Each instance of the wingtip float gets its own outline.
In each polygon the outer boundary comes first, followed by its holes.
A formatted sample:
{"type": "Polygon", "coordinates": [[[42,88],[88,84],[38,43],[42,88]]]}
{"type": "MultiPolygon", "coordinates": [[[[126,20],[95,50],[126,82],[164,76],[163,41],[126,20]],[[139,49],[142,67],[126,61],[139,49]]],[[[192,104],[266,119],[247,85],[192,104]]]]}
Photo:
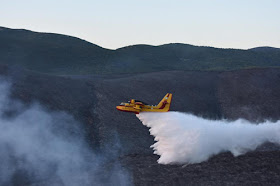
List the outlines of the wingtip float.
{"type": "Polygon", "coordinates": [[[168,93],[164,96],[164,97],[159,103],[157,106],[149,105],[143,102],[138,100],[132,99],[127,103],[122,103],[118,106],[116,106],[116,109],[120,111],[127,112],[131,112],[137,114],[138,114],[141,112],[167,112],[169,111],[172,98],[172,94],[168,93]]]}

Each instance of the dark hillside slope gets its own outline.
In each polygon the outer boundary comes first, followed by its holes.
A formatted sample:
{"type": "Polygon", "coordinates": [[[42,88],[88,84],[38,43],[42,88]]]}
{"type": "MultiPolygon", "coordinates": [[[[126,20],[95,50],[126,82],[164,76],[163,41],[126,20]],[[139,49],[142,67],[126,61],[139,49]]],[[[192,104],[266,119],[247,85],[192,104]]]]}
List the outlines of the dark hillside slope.
{"type": "Polygon", "coordinates": [[[110,52],[110,50],[105,49],[81,39],[69,36],[49,33],[41,33],[20,29],[9,29],[0,27],[0,62],[3,64],[18,65],[31,70],[48,73],[63,74],[73,73],[74,74],[85,73],[83,72],[89,73],[97,71],[99,65],[105,65],[103,64],[110,52]],[[94,67],[94,70],[89,68],[94,67]]]}
{"type": "Polygon", "coordinates": [[[222,49],[210,47],[201,47],[177,43],[158,46],[142,45],[127,46],[116,50],[110,50],[102,48],[96,45],[74,37],[57,34],[32,32],[27,30],[17,29],[11,29],[0,27],[0,64],[18,65],[31,70],[47,73],[65,75],[73,74],[71,75],[100,74],[137,73],[176,70],[196,70],[200,71],[219,70],[230,70],[263,67],[280,67],[280,50],[262,50],[252,49],[248,50],[228,49],[222,49]]]}
{"type": "Polygon", "coordinates": [[[131,98],[139,99],[155,105],[168,91],[174,93],[171,110],[192,113],[206,118],[217,119],[223,118],[230,119],[235,119],[242,117],[253,121],[267,119],[280,120],[280,102],[279,98],[280,92],[280,69],[266,69],[242,70],[227,72],[185,72],[181,71],[159,72],[133,75],[95,76],[63,76],[52,76],[4,66],[0,66],[0,73],[10,78],[12,82],[12,97],[22,100],[26,105],[36,100],[51,110],[62,110],[71,114],[84,125],[88,141],[94,149],[104,152],[115,161],[119,161],[133,174],[133,180],[136,185],[186,185],[187,183],[197,185],[235,185],[239,183],[244,185],[261,184],[274,184],[280,182],[279,152],[275,147],[267,146],[265,151],[257,152],[252,152],[236,158],[227,153],[215,156],[209,161],[198,164],[186,166],[172,165],[160,165],[156,163],[157,156],[153,155],[149,145],[154,144],[153,137],[149,135],[148,128],[144,127],[134,114],[120,112],[115,109],[116,105],[131,98]],[[114,153],[110,152],[114,148],[114,153]]]}
{"type": "MultiPolygon", "coordinates": [[[[198,70],[202,71],[215,70],[229,70],[259,67],[280,67],[280,51],[274,52],[276,51],[264,53],[251,50],[228,49],[224,49],[209,47],[201,47],[184,44],[174,44],[168,44],[159,46],[139,45],[131,46],[118,49],[113,55],[118,56],[113,59],[121,63],[118,64],[125,64],[128,73],[130,71],[134,72],[133,67],[136,67],[137,72],[150,72],[157,71],[180,70],[198,70]]],[[[109,64],[114,64],[113,62],[109,64]]]]}

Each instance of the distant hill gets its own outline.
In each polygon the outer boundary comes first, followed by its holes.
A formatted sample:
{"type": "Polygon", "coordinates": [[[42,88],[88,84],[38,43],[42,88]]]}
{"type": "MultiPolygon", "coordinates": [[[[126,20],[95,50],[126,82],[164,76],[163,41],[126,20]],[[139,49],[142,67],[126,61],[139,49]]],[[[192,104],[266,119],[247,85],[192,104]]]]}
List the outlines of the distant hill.
{"type": "Polygon", "coordinates": [[[200,70],[198,71],[229,70],[251,68],[280,67],[280,50],[274,49],[265,49],[269,47],[260,47],[247,50],[231,49],[224,49],[209,47],[202,47],[185,44],[176,43],[157,46],[143,45],[137,45],[129,46],[113,50],[106,49],[78,38],[59,34],[34,32],[22,29],[12,29],[0,27],[0,64],[18,65],[28,69],[45,73],[58,74],[103,74],[126,73],[136,73],[160,71],[173,70],[200,70]]]}
{"type": "Polygon", "coordinates": [[[280,48],[271,47],[265,46],[263,47],[257,47],[249,49],[249,50],[254,51],[265,52],[269,52],[273,51],[278,52],[280,51],[280,48]]]}

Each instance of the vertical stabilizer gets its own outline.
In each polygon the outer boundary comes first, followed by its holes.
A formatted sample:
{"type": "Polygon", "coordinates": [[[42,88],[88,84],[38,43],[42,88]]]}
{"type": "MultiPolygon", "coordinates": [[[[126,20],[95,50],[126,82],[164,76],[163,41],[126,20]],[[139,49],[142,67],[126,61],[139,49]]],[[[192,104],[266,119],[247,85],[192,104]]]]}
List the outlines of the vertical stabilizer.
{"type": "Polygon", "coordinates": [[[170,106],[172,98],[172,94],[168,93],[164,96],[164,97],[159,103],[156,107],[158,109],[163,109],[169,111],[170,106]]]}

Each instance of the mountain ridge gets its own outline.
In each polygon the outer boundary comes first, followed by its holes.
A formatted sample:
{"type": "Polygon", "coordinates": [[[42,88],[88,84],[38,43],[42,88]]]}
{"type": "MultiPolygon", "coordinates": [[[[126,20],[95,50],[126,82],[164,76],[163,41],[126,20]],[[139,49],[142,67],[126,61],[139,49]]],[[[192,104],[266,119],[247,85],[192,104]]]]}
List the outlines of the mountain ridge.
{"type": "Polygon", "coordinates": [[[126,46],[113,50],[104,48],[76,37],[60,34],[35,32],[23,29],[13,29],[0,27],[0,63],[4,64],[20,66],[30,70],[46,73],[62,75],[108,74],[129,73],[139,73],[172,70],[176,70],[221,71],[238,69],[255,68],[280,67],[280,50],[260,50],[261,47],[246,50],[240,49],[226,49],[202,46],[196,46],[188,44],[178,43],[172,43],[155,46],[142,44],[126,46]]]}

